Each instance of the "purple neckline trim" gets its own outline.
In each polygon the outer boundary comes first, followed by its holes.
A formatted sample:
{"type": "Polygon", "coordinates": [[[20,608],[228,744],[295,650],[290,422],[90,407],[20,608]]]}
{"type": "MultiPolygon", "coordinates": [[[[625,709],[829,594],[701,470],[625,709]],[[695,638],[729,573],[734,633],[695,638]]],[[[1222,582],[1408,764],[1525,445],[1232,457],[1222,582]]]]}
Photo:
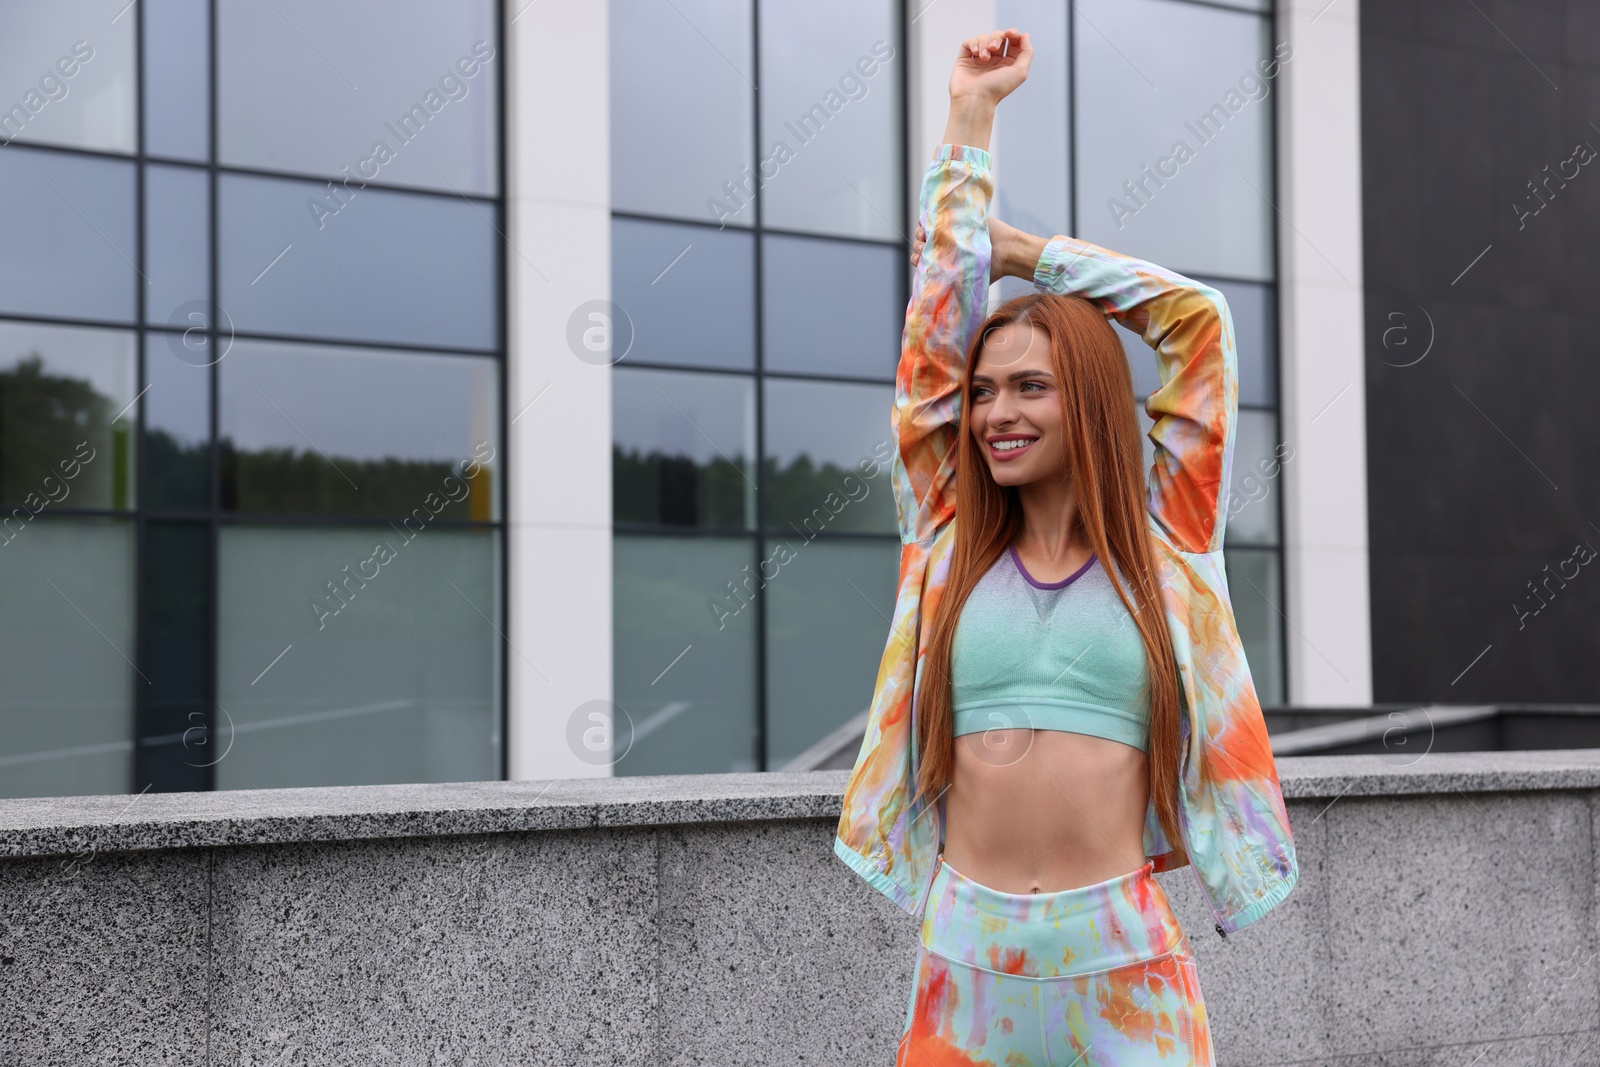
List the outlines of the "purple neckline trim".
{"type": "Polygon", "coordinates": [[[1070,584],[1084,574],[1095,561],[1096,557],[1092,551],[1088,560],[1075,572],[1059,582],[1049,583],[1038,581],[1026,570],[1017,553],[1013,543],[1008,549],[1013,562],[1023,577],[1033,586],[1040,589],[1060,589],[1070,584]]]}

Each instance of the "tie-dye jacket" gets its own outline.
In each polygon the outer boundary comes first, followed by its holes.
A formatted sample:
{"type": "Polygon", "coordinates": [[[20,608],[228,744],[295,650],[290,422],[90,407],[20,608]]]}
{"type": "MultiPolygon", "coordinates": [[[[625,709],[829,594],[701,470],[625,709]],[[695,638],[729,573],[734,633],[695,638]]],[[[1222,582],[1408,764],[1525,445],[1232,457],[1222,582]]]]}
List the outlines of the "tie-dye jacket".
{"type": "MultiPolygon", "coordinates": [[[[1225,577],[1222,544],[1237,412],[1237,363],[1231,314],[1220,292],[1162,268],[1067,236],[1055,236],[1042,254],[1032,279],[1039,289],[1085,296],[1120,324],[1140,334],[1154,351],[1162,384],[1145,402],[1155,448],[1148,488],[1148,526],[1160,575],[1161,595],[1180,675],[1182,751],[1180,801],[1181,849],[1169,843],[1150,803],[1143,842],[1158,872],[1191,865],[1223,936],[1260,918],[1288,895],[1299,875],[1292,837],[1262,714],[1236,627],[1225,577]]],[[[918,215],[929,237],[916,270],[903,338],[893,419],[899,447],[891,469],[902,543],[895,614],[878,674],[863,744],[844,796],[834,851],[852,869],[909,913],[922,912],[942,837],[940,801],[912,803],[918,761],[912,717],[934,611],[945,586],[954,546],[955,470],[965,353],[985,314],[991,255],[986,219],[993,188],[990,154],[972,146],[942,145],[924,177],[918,215]]]]}

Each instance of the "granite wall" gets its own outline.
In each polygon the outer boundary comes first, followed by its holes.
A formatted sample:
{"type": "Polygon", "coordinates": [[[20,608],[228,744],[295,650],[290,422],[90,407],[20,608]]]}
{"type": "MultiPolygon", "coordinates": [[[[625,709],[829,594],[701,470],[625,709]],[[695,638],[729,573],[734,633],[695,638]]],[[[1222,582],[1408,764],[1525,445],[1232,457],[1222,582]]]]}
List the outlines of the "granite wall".
{"type": "MultiPolygon", "coordinates": [[[[892,1062],[916,948],[916,923],[843,866],[830,852],[845,771],[157,795],[0,801],[0,1066],[296,1065],[794,1064],[886,1066],[892,1062]]],[[[1189,871],[1161,875],[1196,950],[1221,1065],[1600,1064],[1594,825],[1600,810],[1600,749],[1557,752],[1430,754],[1409,764],[1379,756],[1280,758],[1302,870],[1300,885],[1272,915],[1223,941],[1215,935],[1189,871]]]]}

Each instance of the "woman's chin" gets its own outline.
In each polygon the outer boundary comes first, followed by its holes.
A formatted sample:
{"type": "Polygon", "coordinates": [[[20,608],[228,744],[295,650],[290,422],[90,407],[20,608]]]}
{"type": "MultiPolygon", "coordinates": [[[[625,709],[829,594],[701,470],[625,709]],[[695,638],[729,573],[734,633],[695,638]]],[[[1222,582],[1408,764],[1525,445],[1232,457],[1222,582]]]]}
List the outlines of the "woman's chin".
{"type": "Polygon", "coordinates": [[[1024,467],[1003,463],[990,462],[990,468],[991,476],[995,483],[1002,486],[1014,486],[1027,483],[1034,480],[1036,476],[1024,467]]]}

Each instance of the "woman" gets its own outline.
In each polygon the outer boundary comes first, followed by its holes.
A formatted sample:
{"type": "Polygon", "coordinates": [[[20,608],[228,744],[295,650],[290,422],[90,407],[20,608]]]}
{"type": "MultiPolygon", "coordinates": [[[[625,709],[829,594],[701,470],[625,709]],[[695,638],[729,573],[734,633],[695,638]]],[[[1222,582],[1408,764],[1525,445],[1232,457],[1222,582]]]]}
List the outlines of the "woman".
{"type": "Polygon", "coordinates": [[[877,889],[922,920],[915,978],[900,1041],[898,1064],[1211,1064],[1213,1052],[1193,954],[1153,873],[1191,865],[1221,936],[1255,921],[1287,896],[1299,872],[1266,731],[1230,608],[1221,550],[1238,397],[1232,320],[1220,292],[1153,265],[1073,238],[1027,236],[986,215],[993,187],[988,144],[996,104],[1024,81],[1033,52],[1028,36],[1009,29],[965,41],[951,77],[949,125],[922,184],[913,294],[908,310],[893,418],[899,448],[892,468],[902,541],[898,603],[860,754],[845,795],[834,852],[877,889]],[[1146,400],[1156,458],[1145,480],[1129,370],[1107,315],[1153,347],[1163,386],[1146,400]],[[1009,275],[1031,280],[1037,288],[979,321],[990,280],[1009,275]]]}

